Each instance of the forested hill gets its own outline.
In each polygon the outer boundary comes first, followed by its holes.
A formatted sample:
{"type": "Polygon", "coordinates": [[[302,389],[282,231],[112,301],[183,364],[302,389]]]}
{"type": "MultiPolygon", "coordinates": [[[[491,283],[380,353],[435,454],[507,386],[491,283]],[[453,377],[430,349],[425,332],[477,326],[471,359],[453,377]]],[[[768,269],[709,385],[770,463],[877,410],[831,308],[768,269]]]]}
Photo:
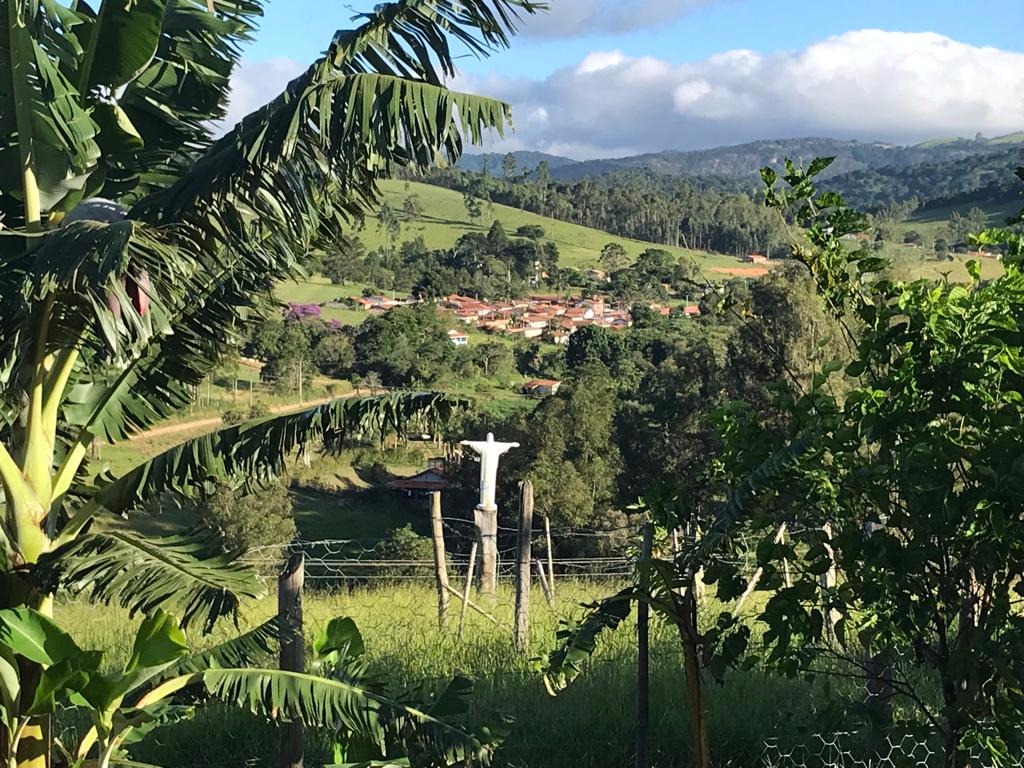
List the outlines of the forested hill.
{"type": "MultiPolygon", "coordinates": [[[[666,151],[629,157],[582,161],[536,152],[511,152],[519,172],[535,170],[541,162],[546,162],[552,179],[576,181],[622,171],[649,171],[659,175],[701,177],[714,176],[754,181],[760,168],[767,166],[780,167],[786,157],[805,164],[815,157],[831,156],[837,159],[826,175],[836,176],[852,172],[884,168],[900,169],[924,163],[944,163],[1024,148],[1024,132],[990,139],[955,139],[935,140],[911,146],[903,146],[880,142],[866,142],[820,138],[762,140],[745,144],[697,151],[666,151]]],[[[485,161],[491,174],[502,175],[506,156],[498,154],[465,156],[460,162],[460,168],[477,172],[482,171],[485,161]]]]}
{"type": "MultiPolygon", "coordinates": [[[[514,160],[517,169],[535,169],[543,162],[547,162],[549,169],[560,170],[566,167],[581,164],[577,160],[541,152],[529,151],[517,151],[510,154],[514,160]]],[[[491,174],[502,175],[504,165],[507,161],[508,154],[486,153],[484,154],[465,154],[459,159],[458,167],[463,170],[471,172],[482,172],[486,166],[491,174]]]]}
{"type": "Polygon", "coordinates": [[[923,162],[908,166],[892,166],[852,171],[827,179],[826,186],[842,194],[850,204],[859,209],[872,211],[915,198],[924,209],[976,204],[984,206],[998,205],[1020,199],[1022,186],[1014,171],[1024,164],[1024,143],[986,154],[943,160],[923,162]]]}
{"type": "MultiPolygon", "coordinates": [[[[786,157],[806,166],[813,157],[837,155],[821,182],[821,188],[841,193],[854,208],[877,215],[875,219],[899,222],[915,211],[944,210],[947,218],[953,209],[965,216],[971,208],[1006,211],[1021,203],[1023,185],[1014,172],[1024,164],[1024,134],[994,140],[951,140],[904,148],[827,140],[766,142],[700,153],[664,153],[658,157],[715,155],[717,162],[708,164],[687,161],[690,171],[702,167],[710,170],[692,175],[671,174],[640,165],[578,180],[560,179],[548,160],[530,166],[528,156],[492,157],[483,173],[456,168],[435,169],[419,180],[461,192],[469,205],[499,204],[637,240],[733,255],[761,251],[770,252],[785,245],[788,237],[777,217],[770,215],[761,204],[762,186],[756,172],[765,165],[782,163],[786,157]],[[749,175],[737,176],[742,163],[749,175]]],[[[600,165],[579,163],[559,170],[585,165],[599,171],[600,165]]]]}

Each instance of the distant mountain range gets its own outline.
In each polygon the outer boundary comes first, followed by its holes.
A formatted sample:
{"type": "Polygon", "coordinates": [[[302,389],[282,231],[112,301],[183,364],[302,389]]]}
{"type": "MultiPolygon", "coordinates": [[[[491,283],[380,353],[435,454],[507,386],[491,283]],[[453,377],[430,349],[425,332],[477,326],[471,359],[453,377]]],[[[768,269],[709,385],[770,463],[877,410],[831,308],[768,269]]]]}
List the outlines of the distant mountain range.
{"type": "MultiPolygon", "coordinates": [[[[580,161],[536,151],[517,151],[512,153],[517,162],[517,168],[519,172],[533,171],[542,162],[547,161],[552,171],[562,169],[567,166],[582,165],[580,161]]],[[[483,154],[466,154],[461,157],[457,167],[472,172],[480,172],[486,166],[493,175],[502,175],[504,159],[506,155],[498,153],[485,153],[483,154]]]]}
{"type": "MultiPolygon", "coordinates": [[[[1024,132],[989,139],[979,137],[974,139],[958,138],[934,140],[911,146],[903,146],[880,142],[866,142],[820,138],[762,140],[740,145],[693,151],[667,151],[626,157],[580,161],[539,152],[513,152],[519,172],[532,172],[543,160],[548,162],[552,179],[574,180],[631,170],[674,176],[712,176],[741,179],[755,179],[760,168],[767,166],[780,167],[786,158],[805,164],[815,157],[834,156],[836,161],[826,174],[833,176],[882,168],[899,169],[921,164],[953,161],[1024,148],[1024,132]]],[[[485,163],[493,175],[502,175],[503,154],[464,155],[459,165],[466,170],[481,171],[485,163]]]]}

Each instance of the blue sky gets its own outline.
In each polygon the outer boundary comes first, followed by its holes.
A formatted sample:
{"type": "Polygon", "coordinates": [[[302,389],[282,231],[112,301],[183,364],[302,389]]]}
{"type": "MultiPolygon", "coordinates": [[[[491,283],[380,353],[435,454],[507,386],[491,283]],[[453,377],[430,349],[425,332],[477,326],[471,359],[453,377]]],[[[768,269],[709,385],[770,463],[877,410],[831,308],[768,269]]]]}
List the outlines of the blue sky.
{"type": "MultiPolygon", "coordinates": [[[[492,149],[525,148],[547,150],[583,157],[672,148],[687,149],[785,135],[831,135],[908,143],[938,135],[1010,132],[1024,128],[1024,1],[1012,0],[553,0],[549,17],[528,23],[510,50],[483,62],[467,56],[460,64],[463,76],[453,85],[511,101],[519,128],[514,138],[493,144],[492,149]]],[[[236,113],[253,107],[323,49],[335,28],[349,26],[352,13],[372,8],[373,2],[326,0],[271,1],[261,31],[246,52],[247,62],[239,76],[236,113]]]]}
{"type": "MultiPolygon", "coordinates": [[[[699,60],[726,49],[745,48],[764,51],[802,47],[824,38],[857,29],[876,28],[893,31],[936,32],[971,45],[996,47],[1007,50],[1024,50],[1024,3],[1019,0],[727,0],[702,6],[656,28],[619,34],[588,34],[573,38],[541,39],[520,36],[512,50],[484,62],[467,58],[462,66],[469,72],[495,71],[537,77],[578,61],[593,49],[619,49],[631,55],[649,55],[677,63],[699,60]]],[[[270,3],[259,36],[249,49],[249,56],[259,59],[281,56],[298,60],[309,60],[325,47],[333,30],[348,25],[353,14],[373,8],[374,2],[339,3],[335,0],[279,0],[270,3]]],[[[553,4],[571,4],[579,0],[554,0],[553,4]]]]}

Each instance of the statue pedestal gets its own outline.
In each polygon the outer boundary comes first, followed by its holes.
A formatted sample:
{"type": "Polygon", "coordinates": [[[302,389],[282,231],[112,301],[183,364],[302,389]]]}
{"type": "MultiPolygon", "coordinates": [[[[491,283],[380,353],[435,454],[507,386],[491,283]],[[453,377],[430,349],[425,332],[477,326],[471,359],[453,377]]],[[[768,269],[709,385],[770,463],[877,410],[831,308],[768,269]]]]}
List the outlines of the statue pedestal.
{"type": "Polygon", "coordinates": [[[479,540],[481,556],[481,564],[479,590],[479,594],[491,597],[495,596],[497,587],[498,563],[497,532],[498,524],[496,506],[488,507],[476,506],[474,514],[479,540]]]}

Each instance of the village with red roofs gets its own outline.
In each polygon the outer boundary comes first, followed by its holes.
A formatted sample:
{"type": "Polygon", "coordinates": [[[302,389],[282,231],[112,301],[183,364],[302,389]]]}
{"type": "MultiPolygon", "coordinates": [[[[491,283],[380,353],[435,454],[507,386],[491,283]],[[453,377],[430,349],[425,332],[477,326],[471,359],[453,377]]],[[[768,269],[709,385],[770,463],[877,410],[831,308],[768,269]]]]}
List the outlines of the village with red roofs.
{"type": "MultiPolygon", "coordinates": [[[[438,301],[439,308],[451,312],[457,323],[485,332],[530,340],[537,339],[560,345],[567,345],[572,334],[583,327],[596,326],[612,330],[619,330],[631,327],[633,322],[629,309],[609,304],[604,297],[566,299],[559,297],[537,295],[522,299],[494,302],[453,294],[438,301]]],[[[414,299],[398,300],[380,296],[353,298],[354,304],[371,314],[383,314],[396,307],[416,303],[414,299]]],[[[693,318],[700,315],[700,308],[696,303],[671,308],[654,302],[649,308],[664,316],[682,316],[693,318]]],[[[448,332],[452,343],[461,346],[469,343],[469,335],[457,329],[448,332]]]]}

